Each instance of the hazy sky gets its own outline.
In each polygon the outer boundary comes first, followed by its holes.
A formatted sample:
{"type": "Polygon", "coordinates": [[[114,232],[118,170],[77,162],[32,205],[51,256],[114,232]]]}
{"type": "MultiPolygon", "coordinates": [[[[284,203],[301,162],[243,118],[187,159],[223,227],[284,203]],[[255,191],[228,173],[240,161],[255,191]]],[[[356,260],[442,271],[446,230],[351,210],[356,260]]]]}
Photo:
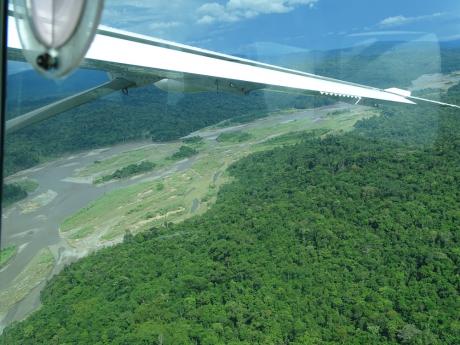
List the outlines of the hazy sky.
{"type": "Polygon", "coordinates": [[[106,7],[103,18],[103,23],[114,27],[211,49],[229,52],[239,52],[255,45],[264,49],[302,50],[339,48],[377,40],[445,40],[460,39],[460,0],[225,0],[217,1],[195,0],[106,0],[106,7]]]}
{"type": "MultiPolygon", "coordinates": [[[[303,51],[333,49],[373,43],[380,40],[403,41],[421,40],[440,41],[460,39],[460,0],[217,0],[106,0],[102,23],[117,28],[213,50],[252,57],[303,51]]],[[[29,68],[26,64],[11,63],[9,69],[10,74],[29,68]]]]}

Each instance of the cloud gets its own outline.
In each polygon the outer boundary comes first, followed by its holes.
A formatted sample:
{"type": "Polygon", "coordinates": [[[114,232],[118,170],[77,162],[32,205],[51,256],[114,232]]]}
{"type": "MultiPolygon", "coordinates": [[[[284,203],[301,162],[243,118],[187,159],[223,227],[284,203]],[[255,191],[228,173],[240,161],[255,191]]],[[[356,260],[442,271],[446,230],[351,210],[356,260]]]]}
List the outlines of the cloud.
{"type": "Polygon", "coordinates": [[[159,22],[151,23],[149,26],[150,29],[154,30],[161,29],[165,29],[174,28],[182,25],[183,24],[177,21],[168,21],[166,22],[159,22]]]}
{"type": "Polygon", "coordinates": [[[259,41],[253,43],[247,44],[240,47],[235,53],[242,55],[258,55],[265,56],[270,55],[270,56],[290,54],[297,53],[305,53],[310,51],[303,48],[290,45],[282,44],[275,42],[259,41]]]}
{"type": "Polygon", "coordinates": [[[404,35],[419,35],[424,34],[424,32],[414,31],[394,31],[387,30],[385,31],[372,31],[364,32],[349,34],[346,36],[351,37],[364,37],[375,36],[379,36],[404,35]]]}
{"type": "Polygon", "coordinates": [[[435,13],[428,15],[410,17],[402,16],[404,15],[393,16],[383,19],[379,24],[380,27],[390,27],[401,26],[427,20],[430,20],[441,17],[445,15],[445,13],[441,13],[437,12],[439,13],[435,13]]]}
{"type": "Polygon", "coordinates": [[[263,14],[278,14],[291,12],[291,11],[300,6],[304,6],[313,7],[318,0],[228,0],[228,2],[224,5],[214,2],[206,3],[199,7],[197,11],[199,16],[198,23],[203,24],[211,24],[217,22],[233,22],[256,17],[263,14]]]}
{"type": "Polygon", "coordinates": [[[386,18],[379,23],[380,26],[397,26],[406,24],[414,21],[414,17],[407,17],[399,15],[400,16],[394,16],[386,18]]]}
{"type": "Polygon", "coordinates": [[[439,39],[442,41],[449,41],[460,40],[460,34],[456,34],[454,35],[444,36],[439,39]]]}
{"type": "Polygon", "coordinates": [[[173,29],[178,28],[182,25],[195,20],[195,11],[203,2],[203,0],[169,0],[166,2],[162,0],[106,0],[102,20],[103,24],[130,31],[146,34],[155,35],[161,30],[173,29]]]}

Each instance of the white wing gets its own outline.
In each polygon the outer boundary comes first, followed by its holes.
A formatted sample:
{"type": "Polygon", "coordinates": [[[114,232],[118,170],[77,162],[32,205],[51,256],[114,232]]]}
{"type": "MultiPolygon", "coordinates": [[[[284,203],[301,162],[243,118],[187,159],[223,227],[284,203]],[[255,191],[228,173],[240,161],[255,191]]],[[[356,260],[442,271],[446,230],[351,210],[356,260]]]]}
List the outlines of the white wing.
{"type": "MultiPolygon", "coordinates": [[[[305,92],[358,98],[365,98],[411,104],[415,104],[409,98],[410,94],[394,88],[385,90],[323,77],[218,53],[154,38],[101,26],[85,58],[82,67],[107,71],[115,79],[124,80],[108,87],[112,91],[130,87],[142,86],[152,83],[166,90],[200,91],[221,90],[245,94],[253,90],[268,88],[292,92],[305,92]]],[[[13,131],[79,105],[107,93],[100,90],[84,92],[84,99],[79,99],[80,94],[70,98],[63,104],[59,102],[58,106],[51,105],[35,111],[33,116],[27,114],[17,118],[14,127],[7,125],[8,131],[13,131]]],[[[15,60],[23,60],[22,49],[13,18],[9,16],[8,51],[9,58],[15,60]]]]}

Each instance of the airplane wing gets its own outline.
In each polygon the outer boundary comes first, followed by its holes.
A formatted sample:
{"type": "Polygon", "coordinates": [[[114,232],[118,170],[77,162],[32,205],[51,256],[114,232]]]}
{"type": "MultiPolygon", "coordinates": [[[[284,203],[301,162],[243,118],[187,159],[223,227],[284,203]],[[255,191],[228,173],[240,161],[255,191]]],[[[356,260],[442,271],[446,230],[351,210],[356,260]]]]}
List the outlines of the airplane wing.
{"type": "MultiPolygon", "coordinates": [[[[17,119],[14,125],[7,125],[7,131],[11,132],[79,105],[116,90],[153,84],[166,91],[222,91],[246,94],[254,90],[271,89],[287,92],[299,92],[348,97],[359,99],[364,98],[410,104],[416,104],[410,100],[410,92],[394,88],[385,90],[324,77],[236,57],[111,28],[100,26],[81,67],[107,71],[117,82],[97,88],[68,98],[64,103],[43,107],[21,117],[25,122],[17,119]]],[[[8,59],[24,61],[21,44],[13,18],[10,15],[8,26],[8,59]]]]}

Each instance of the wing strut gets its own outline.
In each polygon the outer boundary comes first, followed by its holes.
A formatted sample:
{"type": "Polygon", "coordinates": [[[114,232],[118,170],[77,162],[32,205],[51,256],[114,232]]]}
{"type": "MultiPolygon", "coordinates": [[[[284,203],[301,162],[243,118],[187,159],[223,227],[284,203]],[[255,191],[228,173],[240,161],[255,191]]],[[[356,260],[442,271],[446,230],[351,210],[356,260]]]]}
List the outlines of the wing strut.
{"type": "Polygon", "coordinates": [[[98,86],[61,100],[32,111],[14,118],[6,122],[6,133],[9,134],[32,124],[45,120],[58,114],[109,94],[119,90],[123,90],[136,85],[135,83],[122,78],[115,78],[108,82],[98,86]]]}

